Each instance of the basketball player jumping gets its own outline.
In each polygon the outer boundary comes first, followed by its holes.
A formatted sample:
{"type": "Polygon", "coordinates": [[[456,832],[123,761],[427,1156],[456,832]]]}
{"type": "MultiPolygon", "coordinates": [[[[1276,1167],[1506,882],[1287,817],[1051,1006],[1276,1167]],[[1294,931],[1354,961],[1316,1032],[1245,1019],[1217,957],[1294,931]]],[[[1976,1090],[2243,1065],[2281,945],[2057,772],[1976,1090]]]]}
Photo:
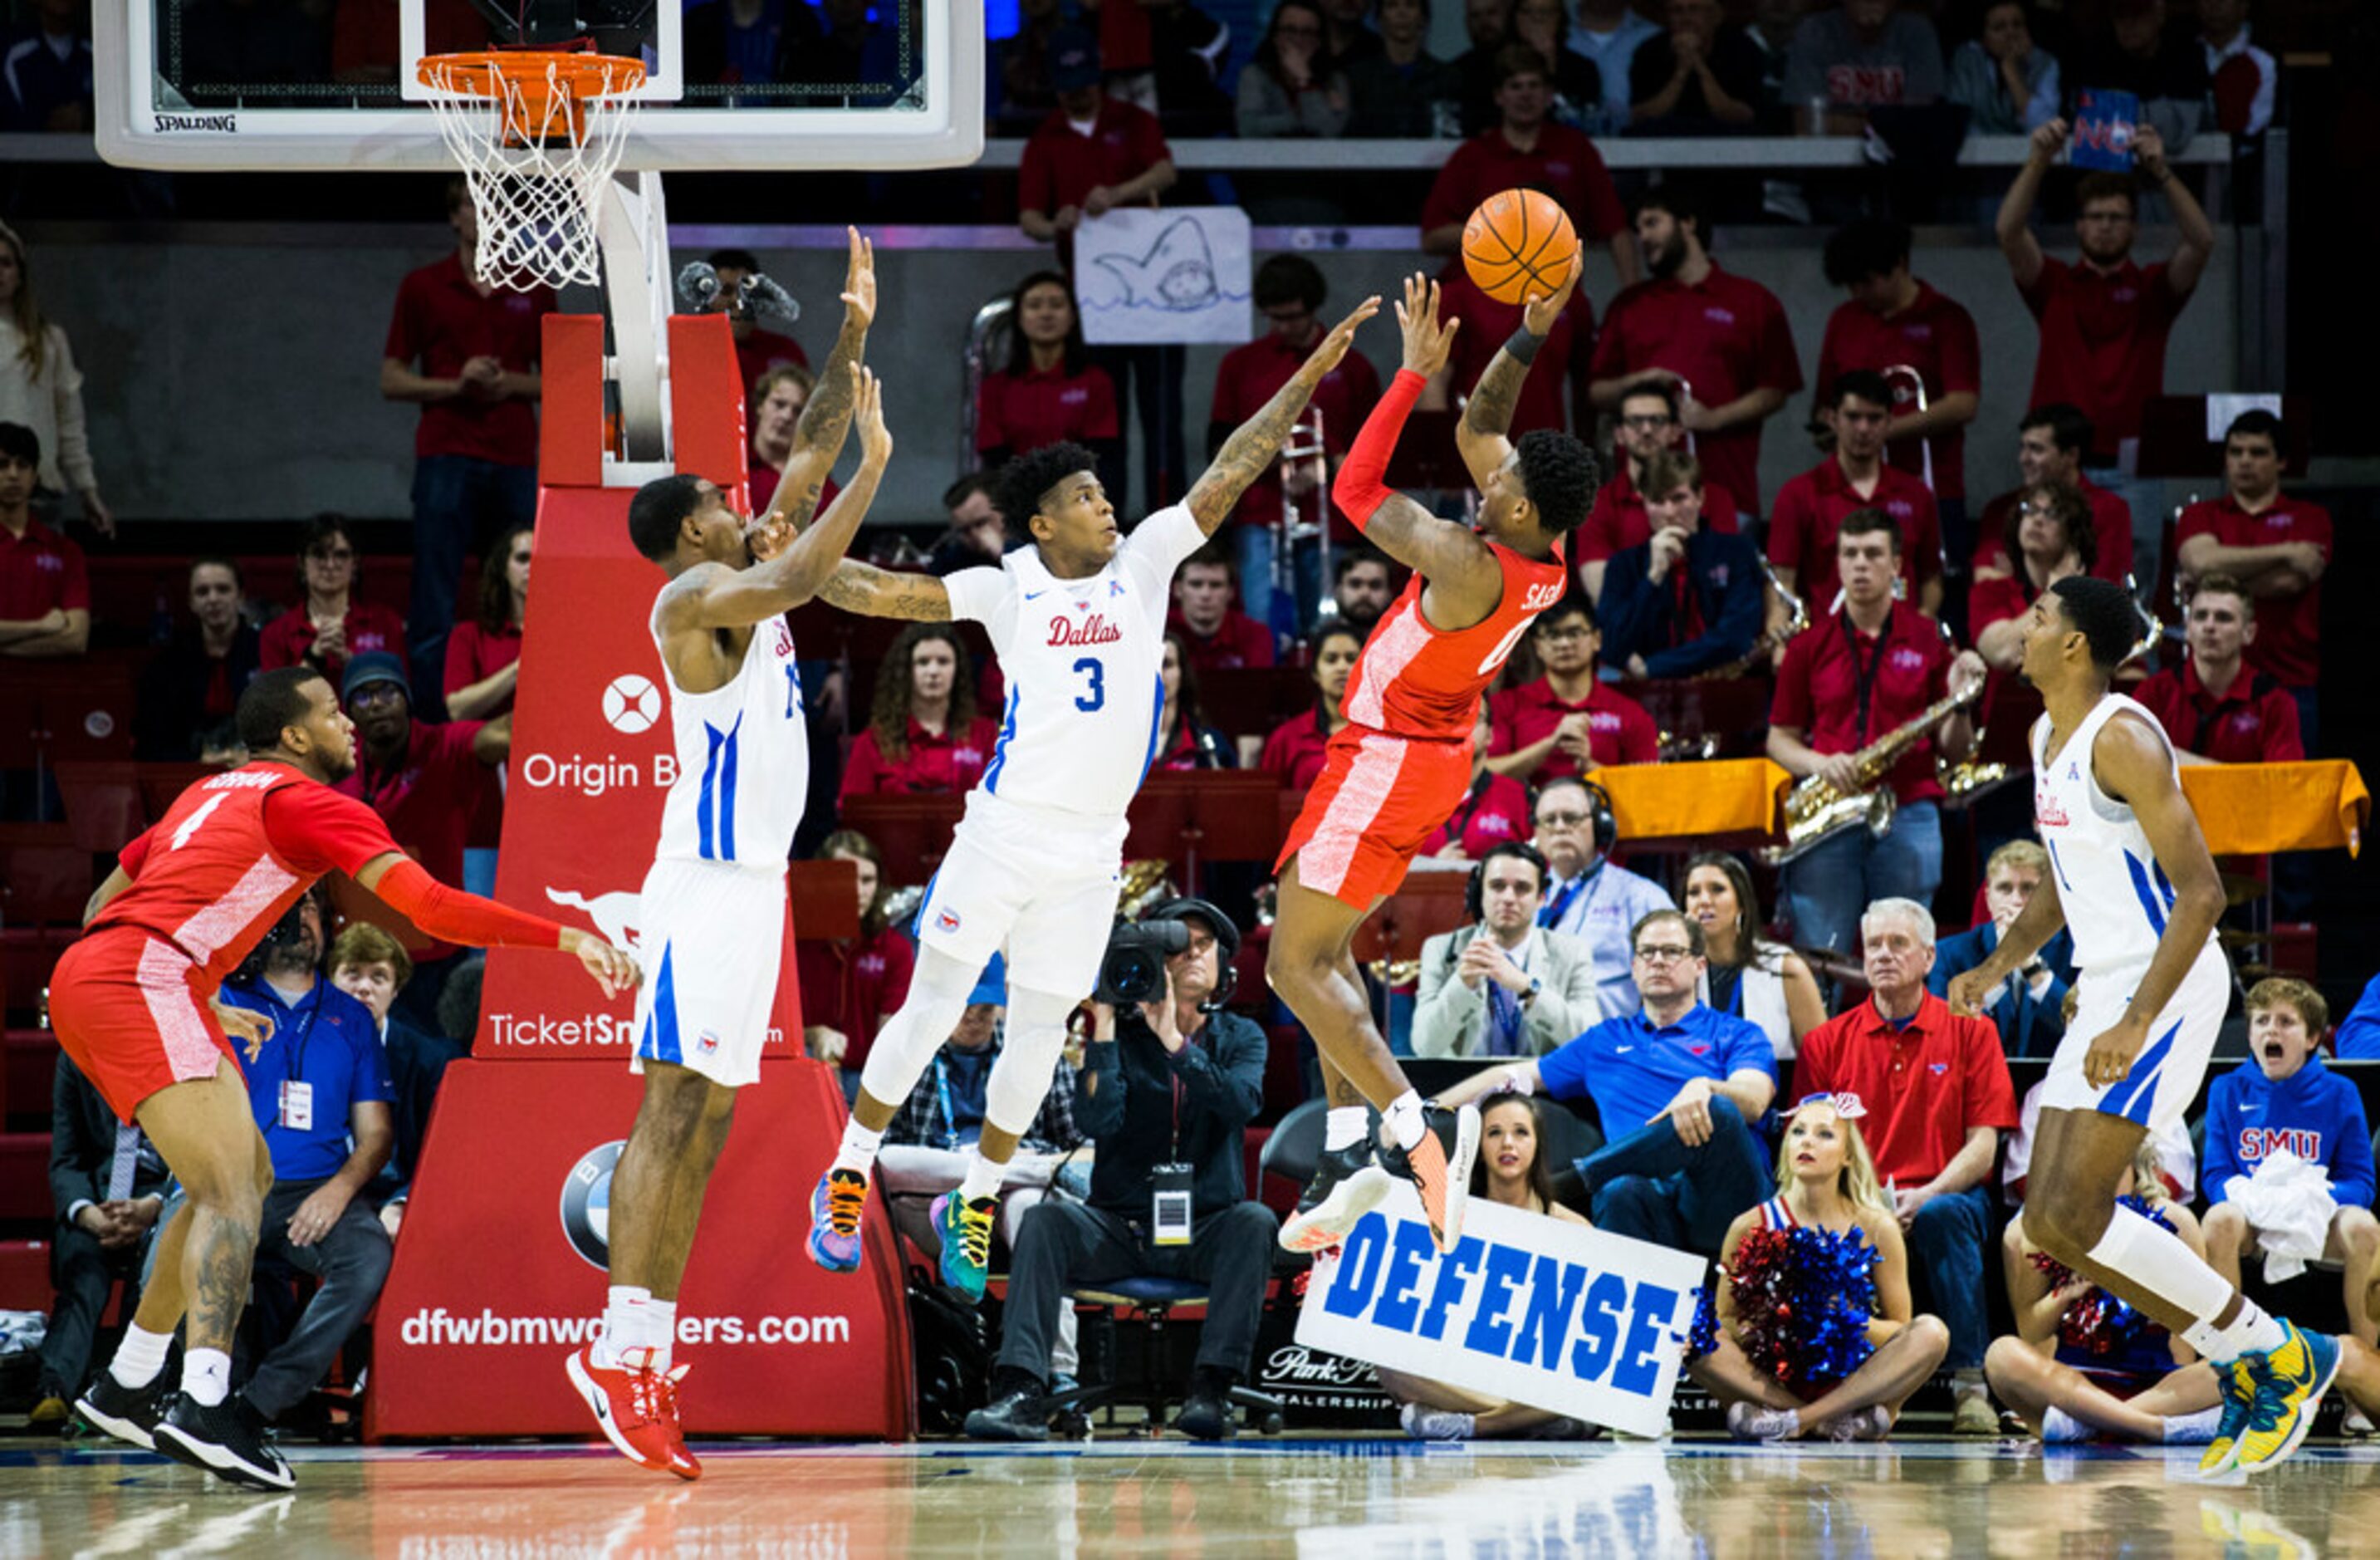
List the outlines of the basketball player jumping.
{"type": "Polygon", "coordinates": [[[709,1178],[725,1141],[738,1089],[757,1082],[777,984],[786,910],[786,864],[808,786],[806,728],[792,634],[782,616],[811,598],[835,567],[868,507],[892,449],[874,378],[857,364],[875,304],[871,252],[854,232],[843,330],[810,400],[783,481],[798,496],[755,528],[708,481],[683,473],[650,482],[634,496],[627,524],[638,549],[668,574],[649,619],[665,670],[678,774],[665,798],[656,857],[640,890],[642,948],[653,972],[638,1003],[634,1067],[646,1078],[642,1103],[611,1183],[609,1293],[601,1335],[568,1356],[565,1369],[613,1445],[640,1466],[694,1480],[701,1468],[684,1444],[676,1391],[687,1367],[672,1363],[677,1299],[709,1178]],[[804,519],[856,417],[863,463],[817,523],[787,540],[804,519]]]}
{"type": "Polygon", "coordinates": [[[1348,352],[1356,327],[1378,310],[1375,297],[1343,319],[1263,409],[1234,432],[1181,505],[1152,514],[1123,540],[1090,451],[1065,444],[1018,457],[1003,471],[1004,512],[1026,527],[1034,545],[1008,553],[999,567],[965,570],[944,579],[890,574],[847,560],[821,592],[832,604],[861,614],[924,620],[970,619],[985,625],[1007,680],[1006,707],[995,750],[918,912],[919,957],[907,999],[873,1042],[839,1152],[813,1191],[808,1252],[828,1271],[854,1271],[860,1261],[859,1223],[881,1135],[953,1029],[990,956],[1005,948],[1009,991],[1007,1042],[987,1084],[984,1126],[960,1188],[933,1205],[943,1282],[972,1299],[983,1294],[997,1189],[1016,1144],[1049,1091],[1068,1017],[1093,989],[1116,910],[1126,808],[1152,760],[1161,691],[1160,663],[1171,579],[1179,564],[1224,524],[1248,484],[1269,469],[1316,387],[1348,352]]]}
{"type": "Polygon", "coordinates": [[[1984,964],[1949,982],[1950,1005],[1970,1016],[2063,924],[2071,931],[2080,977],[2078,1008],[2046,1077],[2025,1220],[2027,1234],[2060,1262],[2163,1322],[2213,1364],[2223,1389],[2223,1416],[2200,1466],[2207,1473],[2269,1467],[2301,1444],[2340,1360],[2338,1342],[2265,1313],[2166,1227],[2117,1202],[2118,1184],[2143,1137],[2176,1126],[2198,1091],[2226,1010],[2232,982],[2214,932],[2224,901],[2216,867],[2180,785],[2176,756],[2156,719],[2139,703],[2109,691],[2110,677],[2134,649],[2141,623],[2128,592],[2107,581],[2078,577],[2058,581],[2036,601],[2025,619],[2020,671],[2042,694],[2046,712],[2031,731],[2037,827],[2054,870],[1984,964]]]}
{"type": "MultiPolygon", "coordinates": [[[[227,1395],[234,1334],[248,1294],[271,1163],[231,1040],[238,1036],[252,1059],[272,1038],[269,1019],[215,1004],[212,993],[317,878],[341,870],[438,940],[467,945],[559,948],[575,955],[610,996],[637,982],[635,961],[602,940],[442,885],[397,848],[375,811],[328,788],[357,766],[354,727],[319,670],[293,666],[262,674],[240,696],[236,720],[252,759],[239,769],[193,783],[151,829],[132,841],[90,902],[84,937],[65,953],[52,979],[52,1017],[61,1045],[126,1123],[139,1122],[188,1196],[158,1237],[153,1272],[114,1360],[76,1404],[81,1419],[117,1439],[170,1456],[242,1487],[286,1491],[295,1479],[244,1400],[227,1395]],[[163,1367],[177,1324],[186,1328],[178,1394],[167,1389],[163,1367]]],[[[308,1126],[312,1100],[293,1084],[279,1103],[285,1125],[308,1126]]]]}
{"type": "Polygon", "coordinates": [[[1343,707],[1350,723],[1330,740],[1327,762],[1284,846],[1267,979],[1317,1041],[1330,1103],[1324,1154],[1280,1241],[1289,1250],[1318,1251],[1332,1246],[1389,1189],[1388,1175],[1373,1160],[1366,1101],[1384,1111],[1390,1167],[1414,1181],[1442,1251],[1457,1241],[1479,1125],[1474,1107],[1454,1112],[1448,1150],[1374,1023],[1351,947],[1360,924],[1402,881],[1412,858],[1463,798],[1471,782],[1470,741],[1481,695],[1536,616],[1564,595],[1563,540],[1585,518],[1597,485],[1597,461],[1582,441],[1551,430],[1505,436],[1528,366],[1579,282],[1577,265],[1558,294],[1527,302],[1522,325],[1484,372],[1457,428],[1458,447],[1482,495],[1478,530],[1439,518],[1382,483],[1390,453],[1420,391],[1447,362],[1457,326],[1439,324],[1437,284],[1408,278],[1397,314],[1403,332],[1403,365],[1360,434],[1333,484],[1336,501],[1372,542],[1415,572],[1373,632],[1350,678],[1343,707]]]}

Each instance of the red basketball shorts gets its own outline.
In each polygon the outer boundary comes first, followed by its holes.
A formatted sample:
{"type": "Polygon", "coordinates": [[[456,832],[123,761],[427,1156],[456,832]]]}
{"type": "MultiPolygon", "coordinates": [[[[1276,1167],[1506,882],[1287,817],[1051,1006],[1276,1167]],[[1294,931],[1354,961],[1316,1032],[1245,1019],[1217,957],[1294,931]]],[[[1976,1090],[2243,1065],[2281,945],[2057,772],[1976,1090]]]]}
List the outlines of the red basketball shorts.
{"type": "Polygon", "coordinates": [[[1333,736],[1328,744],[1326,762],[1284,844],[1276,872],[1295,857],[1300,884],[1364,910],[1400,885],[1414,857],[1459,805],[1472,780],[1469,742],[1404,738],[1351,724],[1333,736]]]}
{"type": "Polygon", "coordinates": [[[145,1098],[177,1082],[213,1076],[223,1056],[240,1064],[235,1049],[205,999],[200,969],[175,945],[136,927],[115,927],[85,938],[69,947],[53,974],[50,1017],[63,1049],[127,1124],[145,1098]]]}

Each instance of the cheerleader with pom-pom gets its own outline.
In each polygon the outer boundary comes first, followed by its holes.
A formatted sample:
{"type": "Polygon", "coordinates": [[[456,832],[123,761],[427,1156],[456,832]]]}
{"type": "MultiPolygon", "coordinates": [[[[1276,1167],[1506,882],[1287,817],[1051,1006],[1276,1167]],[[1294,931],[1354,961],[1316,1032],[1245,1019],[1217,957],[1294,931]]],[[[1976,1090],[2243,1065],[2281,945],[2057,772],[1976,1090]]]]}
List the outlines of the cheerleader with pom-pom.
{"type": "Polygon", "coordinates": [[[1698,1324],[1694,1378],[1729,1403],[1728,1426],[1739,1439],[1772,1442],[1816,1435],[1840,1440],[1879,1440],[1888,1435],[1907,1398],[1933,1374],[1949,1347],[1949,1331],[1937,1317],[1912,1315],[1903,1236],[1856,1123],[1864,1112],[1855,1095],[1820,1094],[1806,1098],[1790,1113],[1779,1168],[1779,1195],[1735,1219],[1725,1238],[1713,1317],[1698,1324]]]}

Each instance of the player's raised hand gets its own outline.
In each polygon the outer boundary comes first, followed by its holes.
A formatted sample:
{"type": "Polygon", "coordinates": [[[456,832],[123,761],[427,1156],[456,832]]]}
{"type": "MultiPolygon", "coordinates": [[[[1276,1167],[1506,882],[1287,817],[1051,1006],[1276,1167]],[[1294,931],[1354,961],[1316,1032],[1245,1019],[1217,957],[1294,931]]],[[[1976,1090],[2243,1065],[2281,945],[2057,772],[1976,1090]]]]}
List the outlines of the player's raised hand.
{"type": "Polygon", "coordinates": [[[1582,253],[1573,255],[1568,277],[1563,284],[1549,296],[1542,297],[1532,295],[1524,302],[1524,325],[1532,335],[1544,336],[1549,334],[1579,286],[1584,269],[1582,253]]]}
{"type": "Polygon", "coordinates": [[[888,462],[893,448],[893,442],[883,418],[880,383],[871,371],[861,365],[854,364],[854,416],[859,432],[863,461],[880,469],[888,462]]]}
{"type": "Polygon", "coordinates": [[[1361,325],[1378,313],[1381,301],[1378,294],[1367,298],[1333,328],[1309,356],[1306,367],[1311,377],[1318,382],[1337,367],[1351,347],[1354,334],[1361,325]]]}
{"type": "Polygon", "coordinates": [[[872,243],[853,226],[847,228],[849,253],[844,288],[841,296],[849,320],[864,328],[871,324],[877,305],[876,280],[873,268],[872,243]]]}
{"type": "Polygon", "coordinates": [[[1418,272],[1405,279],[1402,297],[1395,311],[1403,334],[1403,367],[1428,377],[1436,375],[1448,362],[1460,321],[1441,325],[1439,319],[1439,286],[1418,272]]]}
{"type": "Polygon", "coordinates": [[[570,927],[563,930],[562,948],[573,955],[610,998],[638,985],[642,971],[632,956],[600,937],[570,927]]]}

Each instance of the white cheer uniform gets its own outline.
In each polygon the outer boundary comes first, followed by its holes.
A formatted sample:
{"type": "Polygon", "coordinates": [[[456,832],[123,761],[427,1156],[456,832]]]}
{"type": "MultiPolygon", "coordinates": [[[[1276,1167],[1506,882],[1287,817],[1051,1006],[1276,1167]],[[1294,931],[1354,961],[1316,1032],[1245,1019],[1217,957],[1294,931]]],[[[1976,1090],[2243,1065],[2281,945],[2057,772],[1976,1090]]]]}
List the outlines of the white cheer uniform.
{"type": "Polygon", "coordinates": [[[975,969],[1003,949],[1013,988],[1076,998],[1092,990],[1115,914],[1126,809],[1154,757],[1161,695],[1160,666],[1172,576],[1207,538],[1187,508],[1176,506],[1153,514],[1130,533],[1103,569],[1081,579],[1058,579],[1031,545],[1008,553],[1000,567],[965,569],[946,579],[953,617],[984,624],[1006,681],[1006,701],[995,749],[917,914],[920,943],[975,969]]]}
{"type": "Polygon", "coordinates": [[[742,664],[727,684],[706,693],[686,692],[664,669],[677,770],[665,799],[655,860],[642,885],[638,924],[645,979],[638,990],[634,1071],[648,1060],[679,1064],[727,1088],[756,1083],[778,982],[786,912],[786,865],[808,786],[806,727],[792,632],[782,617],[754,626],[742,664]]]}
{"type": "Polygon", "coordinates": [[[2229,1002],[2230,971],[2212,932],[2166,1007],[2149,1025],[2148,1040],[2123,1080],[2096,1089],[2084,1079],[2084,1058],[2093,1041],[2119,1022],[2155,954],[2176,896],[2131,808],[2107,796],[2095,782],[2092,762],[2097,737],[2110,718],[2130,713],[2158,737],[2172,766],[2171,746],[2155,717],[2136,701],[2111,693],[2102,698],[2052,762],[2044,760],[2049,720],[2043,715],[2032,729],[2037,831],[2048,852],[2080,974],[2076,1014],[2054,1056],[2040,1096],[2044,1108],[2091,1109],[2125,1118],[2160,1136],[2175,1127],[2197,1094],[2229,1002]]]}

